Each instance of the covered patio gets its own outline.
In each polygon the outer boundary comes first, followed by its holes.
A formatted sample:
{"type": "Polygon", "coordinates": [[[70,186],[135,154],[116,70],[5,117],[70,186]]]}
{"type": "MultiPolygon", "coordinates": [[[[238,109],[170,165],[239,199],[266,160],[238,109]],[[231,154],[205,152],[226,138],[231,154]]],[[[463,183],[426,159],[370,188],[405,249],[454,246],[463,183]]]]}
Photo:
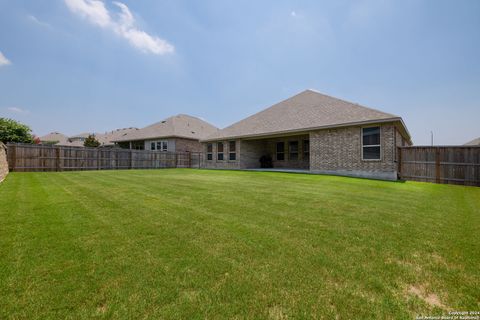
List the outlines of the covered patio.
{"type": "Polygon", "coordinates": [[[299,135],[272,137],[260,139],[246,139],[241,141],[241,167],[245,169],[265,170],[275,171],[308,172],[310,169],[310,143],[309,134],[301,134],[299,135]]]}

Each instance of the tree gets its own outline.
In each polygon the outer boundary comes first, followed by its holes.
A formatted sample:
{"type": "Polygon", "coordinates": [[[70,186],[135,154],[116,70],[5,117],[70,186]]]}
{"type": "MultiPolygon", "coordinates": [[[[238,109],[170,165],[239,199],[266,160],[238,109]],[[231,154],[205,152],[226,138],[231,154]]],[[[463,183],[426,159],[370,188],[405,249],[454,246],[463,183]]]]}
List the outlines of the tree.
{"type": "Polygon", "coordinates": [[[87,147],[93,147],[95,148],[100,146],[100,142],[96,139],[94,135],[89,135],[85,140],[84,142],[84,146],[87,147]]]}
{"type": "Polygon", "coordinates": [[[11,119],[5,118],[0,118],[0,141],[4,143],[12,142],[19,143],[33,143],[33,137],[31,133],[31,129],[28,126],[11,119]]]}

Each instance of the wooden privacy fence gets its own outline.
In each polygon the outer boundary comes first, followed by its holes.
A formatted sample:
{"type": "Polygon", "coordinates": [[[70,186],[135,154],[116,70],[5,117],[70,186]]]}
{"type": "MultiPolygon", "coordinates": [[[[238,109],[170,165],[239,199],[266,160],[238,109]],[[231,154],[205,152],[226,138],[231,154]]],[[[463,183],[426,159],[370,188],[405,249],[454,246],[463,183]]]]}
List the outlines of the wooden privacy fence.
{"type": "Polygon", "coordinates": [[[54,146],[23,144],[8,144],[8,162],[10,171],[63,171],[86,170],[129,169],[177,168],[189,168],[201,166],[202,157],[200,153],[189,153],[163,152],[143,150],[134,150],[114,148],[92,148],[61,146],[54,146]]]}
{"type": "Polygon", "coordinates": [[[402,179],[440,183],[476,186],[480,186],[480,146],[434,146],[432,147],[422,146],[416,147],[403,147],[399,148],[398,157],[398,170],[402,179]]]}

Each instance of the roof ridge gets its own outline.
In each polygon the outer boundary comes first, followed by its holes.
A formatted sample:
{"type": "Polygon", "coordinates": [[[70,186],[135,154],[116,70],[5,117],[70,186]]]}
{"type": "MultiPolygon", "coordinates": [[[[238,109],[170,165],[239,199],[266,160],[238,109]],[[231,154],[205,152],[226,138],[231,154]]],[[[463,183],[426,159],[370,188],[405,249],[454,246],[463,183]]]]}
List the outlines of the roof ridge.
{"type": "Polygon", "coordinates": [[[354,102],[348,101],[344,99],[335,97],[328,94],[323,93],[319,91],[312,89],[309,89],[305,90],[301,93],[305,92],[310,91],[317,94],[346,103],[351,104],[367,109],[385,114],[395,117],[399,117],[398,115],[387,113],[378,109],[373,108],[354,102]]]}

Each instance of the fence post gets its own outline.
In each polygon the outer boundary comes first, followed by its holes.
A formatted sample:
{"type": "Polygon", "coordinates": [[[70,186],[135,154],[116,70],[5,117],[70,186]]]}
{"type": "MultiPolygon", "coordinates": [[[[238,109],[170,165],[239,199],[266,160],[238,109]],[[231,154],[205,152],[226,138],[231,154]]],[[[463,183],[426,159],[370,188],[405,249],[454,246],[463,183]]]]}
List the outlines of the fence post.
{"type": "Polygon", "coordinates": [[[16,147],[18,146],[14,145],[12,147],[12,165],[10,170],[13,171],[15,171],[16,163],[16,150],[17,152],[16,147]]]}
{"type": "Polygon", "coordinates": [[[401,179],[402,171],[402,149],[400,148],[398,148],[398,174],[401,179]]]}
{"type": "Polygon", "coordinates": [[[130,154],[129,165],[129,169],[132,169],[133,165],[133,151],[134,150],[130,149],[130,154]]]}
{"type": "Polygon", "coordinates": [[[435,167],[436,183],[441,183],[440,174],[440,148],[437,147],[435,151],[435,167]]]}
{"type": "Polygon", "coordinates": [[[96,149],[97,155],[97,170],[100,170],[100,150],[98,149],[96,149]]]}
{"type": "Polygon", "coordinates": [[[55,150],[55,154],[56,162],[55,160],[56,167],[56,171],[60,171],[60,147],[56,147],[55,150]]]}

